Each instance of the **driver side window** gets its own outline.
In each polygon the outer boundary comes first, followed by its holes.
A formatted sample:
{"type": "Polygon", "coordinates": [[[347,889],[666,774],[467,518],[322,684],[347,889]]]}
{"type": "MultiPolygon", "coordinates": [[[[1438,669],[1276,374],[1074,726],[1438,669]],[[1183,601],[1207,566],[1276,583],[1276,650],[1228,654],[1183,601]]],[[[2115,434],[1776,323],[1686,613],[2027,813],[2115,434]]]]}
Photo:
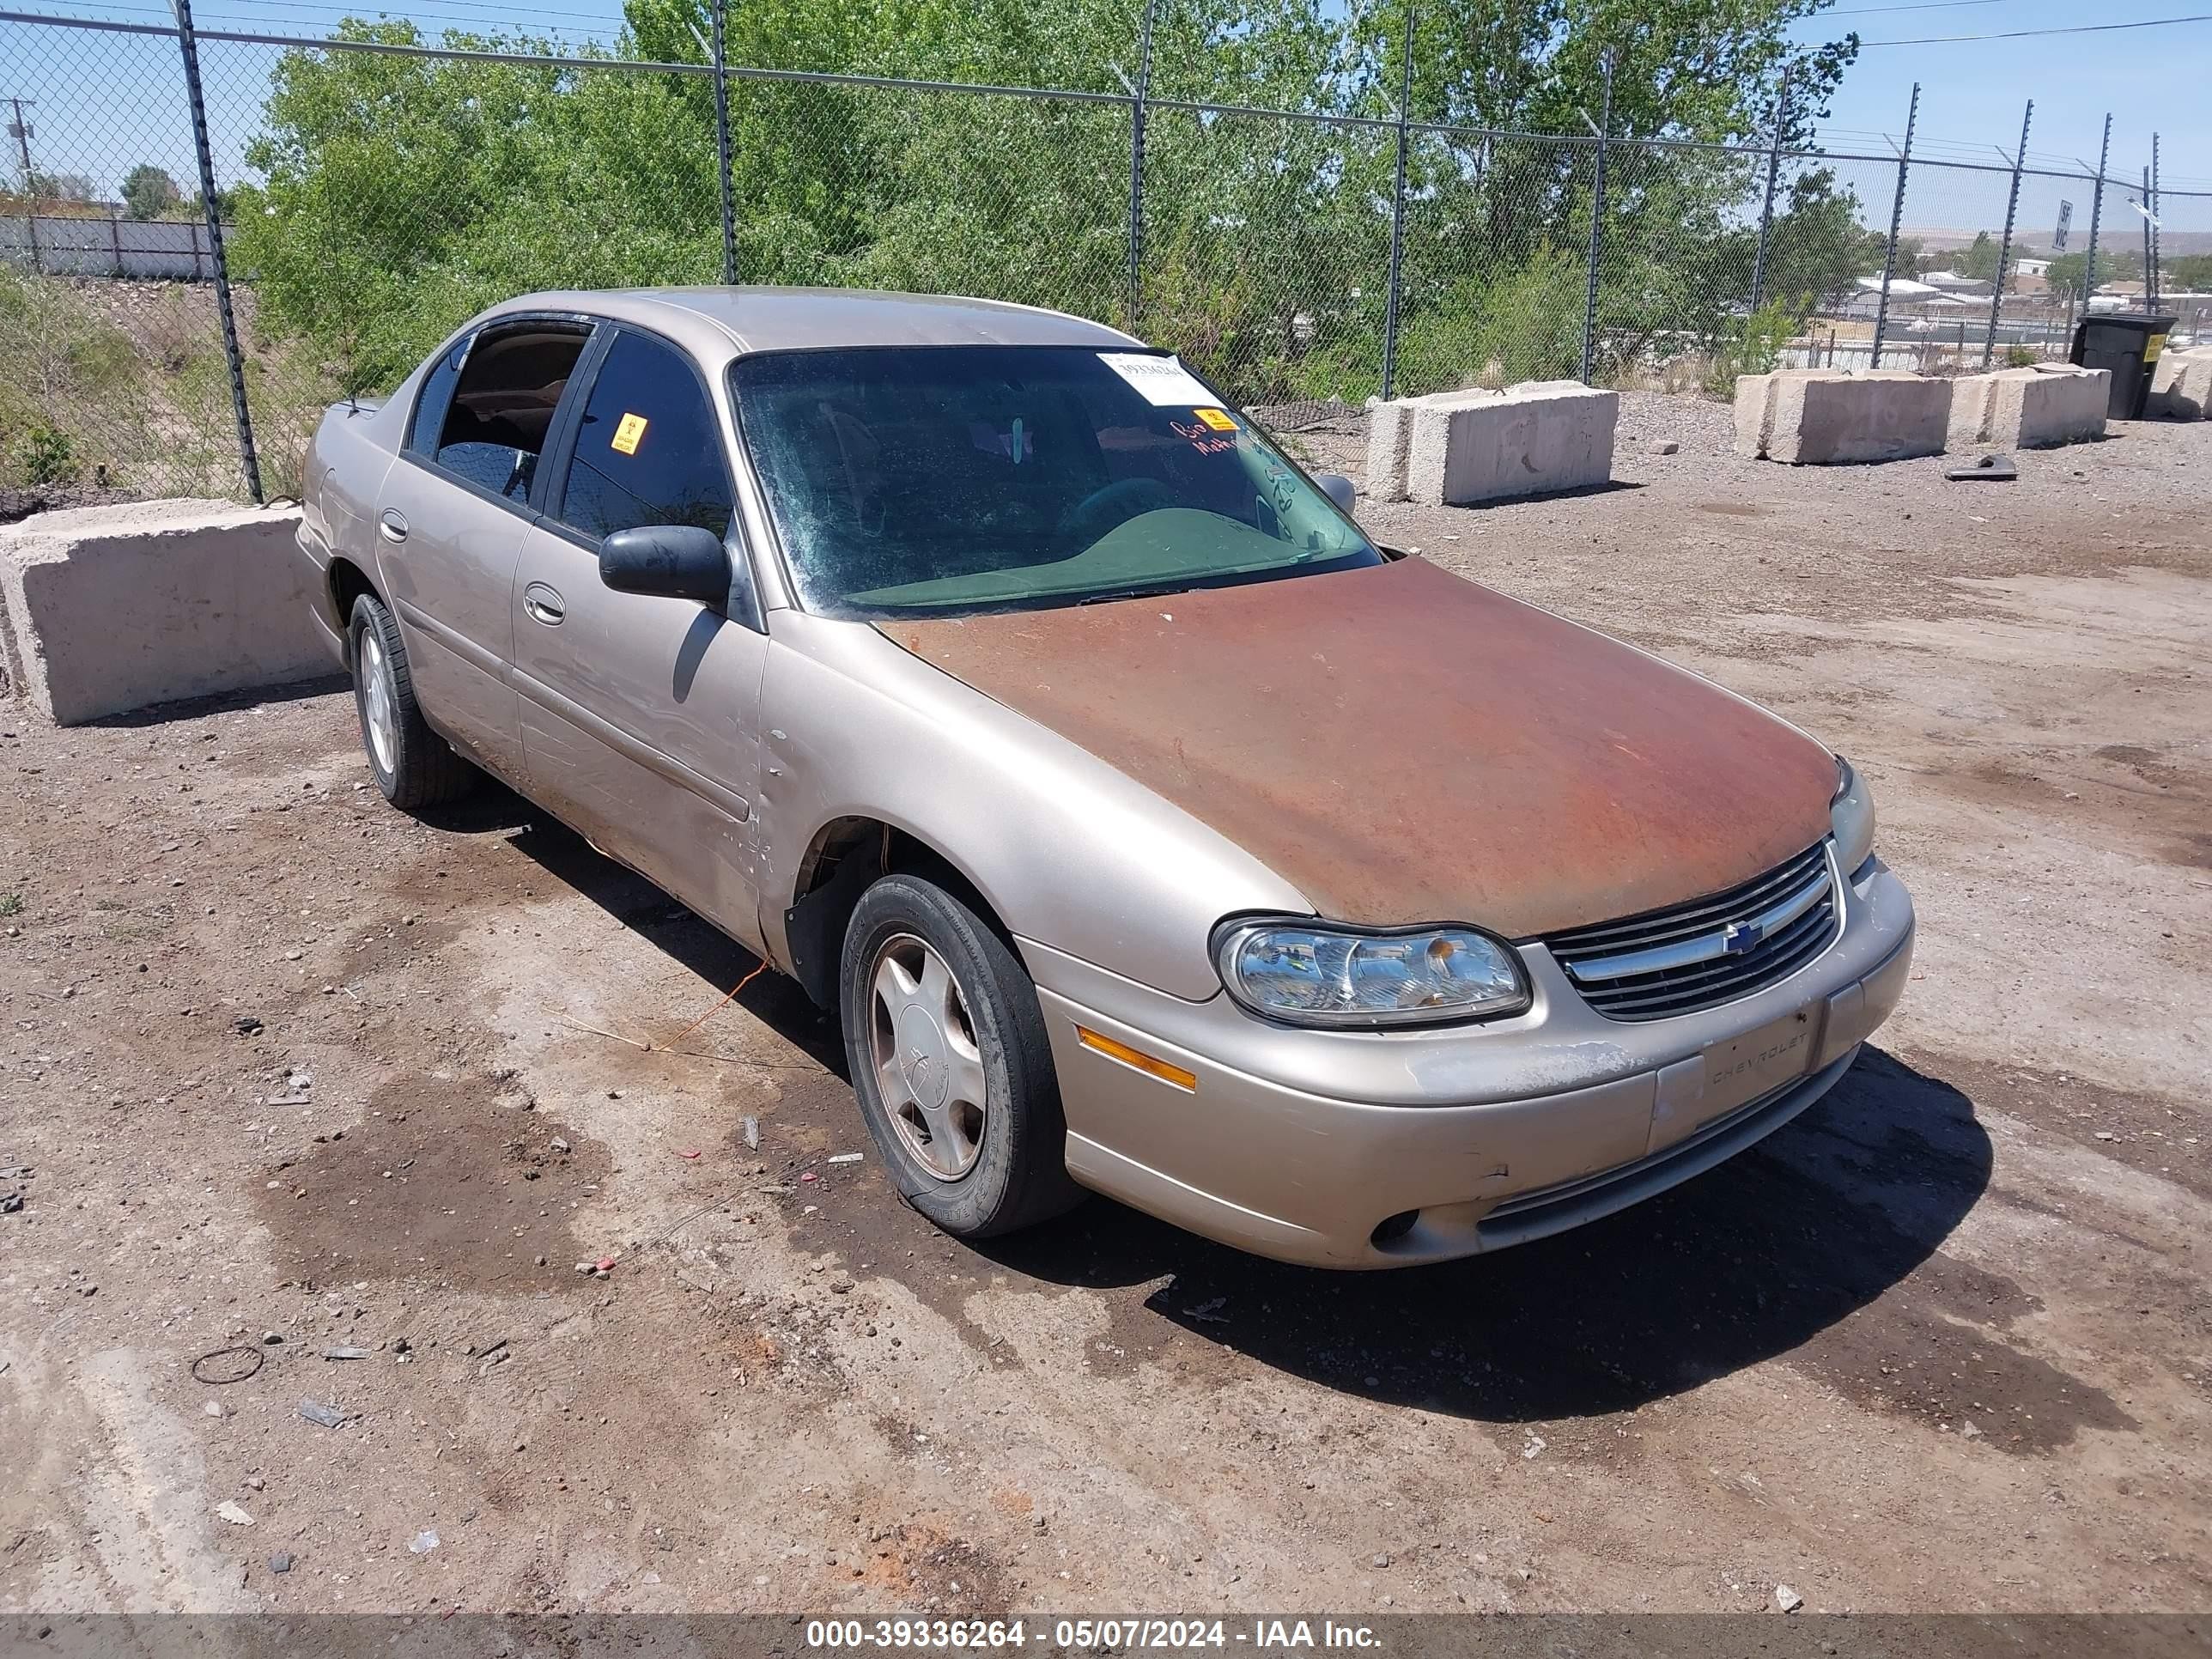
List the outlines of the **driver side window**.
{"type": "Polygon", "coordinates": [[[553,512],[560,520],[594,542],[623,529],[659,525],[694,525],[726,536],[731,527],[733,499],[719,428],[698,374],[683,356],[659,341],[626,329],[617,332],[598,371],[580,414],[570,468],[553,512]]]}
{"type": "Polygon", "coordinates": [[[501,331],[483,331],[451,347],[425,378],[410,434],[409,449],[468,483],[518,503],[526,501],[555,410],[589,336],[576,328],[533,324],[501,331]]]}

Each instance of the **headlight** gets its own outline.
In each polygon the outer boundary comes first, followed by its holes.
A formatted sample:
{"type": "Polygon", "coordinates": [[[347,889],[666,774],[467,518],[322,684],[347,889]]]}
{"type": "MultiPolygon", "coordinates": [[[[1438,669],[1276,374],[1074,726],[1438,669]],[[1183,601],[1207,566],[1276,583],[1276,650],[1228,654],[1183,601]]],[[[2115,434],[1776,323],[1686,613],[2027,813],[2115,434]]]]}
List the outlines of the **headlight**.
{"type": "Polygon", "coordinates": [[[1872,854],[1875,830],[1875,811],[1870,792],[1849,763],[1837,757],[1839,773],[1838,791],[1832,802],[1832,825],[1839,869],[1847,878],[1852,876],[1872,854]]]}
{"type": "Polygon", "coordinates": [[[1256,1013],[1292,1024],[1321,1026],[1395,1025],[1520,1012],[1530,1005],[1516,954],[1505,944],[1471,929],[1452,926],[1376,933],[1286,921],[1230,923],[1216,938],[1216,961],[1224,984],[1235,1000],[1256,1013]]]}

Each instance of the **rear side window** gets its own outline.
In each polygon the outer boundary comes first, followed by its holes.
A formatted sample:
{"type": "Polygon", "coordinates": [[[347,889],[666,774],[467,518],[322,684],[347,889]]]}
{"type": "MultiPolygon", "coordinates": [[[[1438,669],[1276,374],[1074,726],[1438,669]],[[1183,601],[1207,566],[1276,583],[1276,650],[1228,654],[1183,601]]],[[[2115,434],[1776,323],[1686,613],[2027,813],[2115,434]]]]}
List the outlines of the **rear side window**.
{"type": "Polygon", "coordinates": [[[732,497],[721,439],[703,386],[690,363],[674,349],[645,336],[625,331],[618,333],[598,371],[582,412],[557,516],[580,534],[596,539],[623,529],[657,525],[691,525],[726,535],[732,514],[732,497]]]}
{"type": "Polygon", "coordinates": [[[410,448],[467,483],[518,502],[526,500],[554,413],[589,336],[581,331],[540,326],[480,334],[450,349],[425,378],[410,438],[410,448]]]}

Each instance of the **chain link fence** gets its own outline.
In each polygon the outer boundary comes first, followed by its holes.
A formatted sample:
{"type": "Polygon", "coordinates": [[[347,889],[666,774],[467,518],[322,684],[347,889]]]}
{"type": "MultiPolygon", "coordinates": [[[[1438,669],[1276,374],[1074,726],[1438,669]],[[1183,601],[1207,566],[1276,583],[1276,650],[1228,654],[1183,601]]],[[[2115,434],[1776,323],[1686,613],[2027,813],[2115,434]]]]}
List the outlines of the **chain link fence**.
{"type": "MultiPolygon", "coordinates": [[[[2090,286],[2140,293],[2162,270],[2141,245],[2155,220],[2175,250],[2212,252],[2212,190],[2160,190],[2032,154],[1928,145],[1918,154],[1698,144],[1589,133],[1541,135],[1413,122],[1372,102],[1316,109],[1254,64],[1251,84],[1284,108],[1218,103],[1222,67],[1140,53],[1101,85],[1010,88],[723,64],[703,40],[696,62],[641,63],[582,52],[430,47],[405,22],[349,25],[343,38],[310,40],[0,14],[0,108],[20,94],[14,190],[0,191],[0,485],[69,478],[161,494],[289,495],[319,410],[337,397],[386,390],[466,315],[520,290],[738,281],[959,292],[1064,309],[1115,323],[1180,352],[1242,404],[1279,406],[1555,378],[1726,396],[1738,374],[1781,364],[1905,367],[1947,374],[2064,356],[2090,286]],[[205,120],[205,179],[188,94],[195,70],[205,120]],[[218,275],[226,270],[237,349],[226,347],[218,275]]],[[[2212,295],[2174,296],[2179,336],[2203,337],[2212,295]]]]}

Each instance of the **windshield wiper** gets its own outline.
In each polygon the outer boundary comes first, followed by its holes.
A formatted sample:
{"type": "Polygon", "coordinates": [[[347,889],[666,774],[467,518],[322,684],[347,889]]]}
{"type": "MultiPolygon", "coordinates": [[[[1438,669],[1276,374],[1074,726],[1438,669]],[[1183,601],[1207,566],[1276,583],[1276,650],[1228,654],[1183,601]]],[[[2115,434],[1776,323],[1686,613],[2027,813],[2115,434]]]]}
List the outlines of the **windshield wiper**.
{"type": "Polygon", "coordinates": [[[1159,586],[1114,591],[1088,595],[1077,602],[1085,605],[1136,599],[1155,599],[1176,595],[1192,591],[1189,586],[1159,586]]]}

